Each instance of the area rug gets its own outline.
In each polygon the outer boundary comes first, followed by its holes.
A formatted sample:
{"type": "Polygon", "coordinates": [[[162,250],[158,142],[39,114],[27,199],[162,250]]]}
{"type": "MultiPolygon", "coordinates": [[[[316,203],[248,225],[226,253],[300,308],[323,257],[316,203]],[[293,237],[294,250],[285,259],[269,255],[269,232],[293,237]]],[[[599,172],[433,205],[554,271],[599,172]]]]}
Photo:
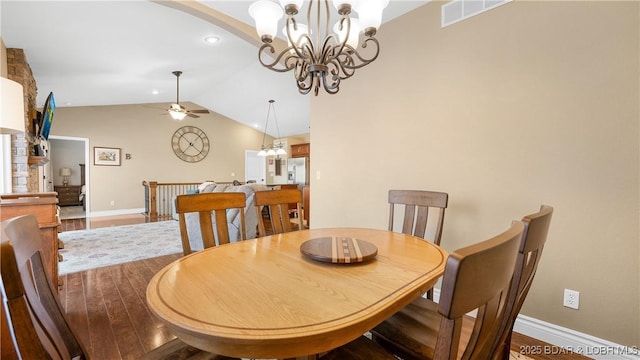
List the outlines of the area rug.
{"type": "Polygon", "coordinates": [[[89,230],[82,230],[63,232],[58,235],[60,240],[64,241],[64,249],[60,249],[59,253],[63,256],[63,261],[58,263],[59,275],[82,271],[94,268],[182,252],[179,224],[176,220],[131,225],[108,227],[89,230]]]}
{"type": "Polygon", "coordinates": [[[61,220],[74,219],[87,217],[84,208],[81,206],[62,206],[64,207],[60,207],[60,211],[59,215],[61,220]]]}

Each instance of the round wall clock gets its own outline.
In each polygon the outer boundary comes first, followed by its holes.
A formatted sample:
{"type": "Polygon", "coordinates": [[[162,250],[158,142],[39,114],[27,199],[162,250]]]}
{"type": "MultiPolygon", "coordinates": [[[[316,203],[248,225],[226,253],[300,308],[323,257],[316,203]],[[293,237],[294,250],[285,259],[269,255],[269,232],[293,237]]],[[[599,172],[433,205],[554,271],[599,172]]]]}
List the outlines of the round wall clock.
{"type": "Polygon", "coordinates": [[[203,130],[193,126],[183,126],[175,131],[172,137],[172,148],[177,157],[184,161],[193,163],[200,161],[206,157],[210,148],[209,140],[203,130]]]}

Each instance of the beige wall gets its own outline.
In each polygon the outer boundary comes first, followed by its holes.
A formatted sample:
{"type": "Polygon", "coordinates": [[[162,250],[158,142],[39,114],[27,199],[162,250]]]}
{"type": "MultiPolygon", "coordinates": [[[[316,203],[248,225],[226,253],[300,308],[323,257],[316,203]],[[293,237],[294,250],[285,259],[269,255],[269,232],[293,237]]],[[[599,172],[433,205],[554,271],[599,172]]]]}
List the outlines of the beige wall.
{"type": "MultiPolygon", "coordinates": [[[[162,182],[198,182],[206,180],[229,181],[236,179],[243,181],[245,170],[245,150],[259,150],[263,136],[261,132],[214,113],[202,116],[197,119],[188,118],[178,123],[169,117],[161,104],[147,105],[96,106],[90,107],[57,107],[51,134],[58,136],[88,138],[91,159],[86,163],[90,178],[89,187],[91,212],[111,211],[144,208],[144,192],[141,184],[143,180],[152,180],[162,182]],[[208,136],[211,147],[208,156],[198,163],[188,163],[181,160],[174,155],[171,145],[172,135],[180,126],[191,125],[201,128],[208,136]],[[93,166],[93,146],[122,148],[121,166],[93,166]],[[131,154],[131,160],[124,159],[126,152],[131,154]],[[115,202],[112,207],[111,200],[115,202]]],[[[267,141],[274,140],[268,136],[267,141]]]]}
{"type": "Polygon", "coordinates": [[[448,251],[482,240],[507,228],[512,220],[537,210],[541,204],[553,205],[556,209],[536,280],[522,312],[529,316],[624,345],[640,346],[639,211],[639,2],[524,2],[516,1],[441,30],[440,25],[440,2],[432,2],[382,27],[379,33],[382,51],[378,60],[344,82],[338,95],[322,94],[312,99],[312,227],[343,226],[387,227],[387,192],[390,188],[425,189],[448,192],[450,196],[442,242],[448,251]],[[580,310],[573,310],[561,306],[564,287],[580,291],[580,310]]]}

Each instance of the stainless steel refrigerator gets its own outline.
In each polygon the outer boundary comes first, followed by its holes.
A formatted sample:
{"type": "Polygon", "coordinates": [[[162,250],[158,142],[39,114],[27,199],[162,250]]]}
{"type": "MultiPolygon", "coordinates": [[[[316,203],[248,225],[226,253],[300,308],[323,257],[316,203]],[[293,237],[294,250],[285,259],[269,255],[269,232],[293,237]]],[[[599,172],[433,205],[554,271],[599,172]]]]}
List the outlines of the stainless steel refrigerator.
{"type": "Polygon", "coordinates": [[[307,157],[301,157],[297,158],[289,158],[287,162],[287,167],[288,171],[287,178],[287,183],[291,184],[308,185],[309,177],[309,163],[307,157]]]}

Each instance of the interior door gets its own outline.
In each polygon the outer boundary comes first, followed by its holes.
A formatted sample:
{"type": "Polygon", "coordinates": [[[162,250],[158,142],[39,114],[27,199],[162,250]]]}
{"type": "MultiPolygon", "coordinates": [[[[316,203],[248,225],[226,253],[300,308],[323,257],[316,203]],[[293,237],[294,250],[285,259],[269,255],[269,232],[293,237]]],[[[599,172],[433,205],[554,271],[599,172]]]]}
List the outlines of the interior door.
{"type": "Polygon", "coordinates": [[[247,150],[245,152],[245,181],[249,181],[253,180],[258,183],[266,184],[266,162],[264,157],[257,156],[258,152],[259,151],[247,150]]]}

